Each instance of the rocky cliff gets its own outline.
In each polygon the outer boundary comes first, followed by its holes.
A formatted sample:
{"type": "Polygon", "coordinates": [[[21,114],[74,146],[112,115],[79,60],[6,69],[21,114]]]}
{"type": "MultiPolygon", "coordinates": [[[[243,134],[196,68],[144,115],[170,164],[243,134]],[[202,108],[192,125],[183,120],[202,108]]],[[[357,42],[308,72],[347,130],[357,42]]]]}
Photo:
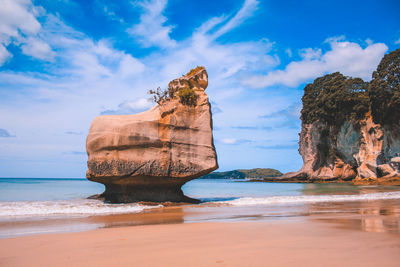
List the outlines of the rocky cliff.
{"type": "Polygon", "coordinates": [[[357,78],[345,77],[339,73],[329,74],[317,79],[313,83],[306,86],[304,90],[303,107],[301,115],[302,123],[299,144],[299,152],[303,159],[303,166],[300,171],[286,174],[282,177],[283,181],[298,180],[308,182],[347,181],[376,184],[383,183],[400,183],[400,60],[400,50],[396,50],[385,56],[374,73],[372,81],[367,83],[357,78]]]}
{"type": "Polygon", "coordinates": [[[196,200],[184,196],[181,187],[186,182],[204,175],[218,168],[217,158],[213,142],[211,108],[205,90],[208,84],[208,78],[206,70],[202,67],[198,67],[187,74],[170,82],[168,89],[162,97],[156,98],[158,104],[147,112],[131,115],[112,115],[95,117],[91,125],[87,140],[88,166],[87,179],[104,184],[106,189],[103,195],[106,201],[113,202],[160,201],[187,202],[196,202],[196,200]]]}

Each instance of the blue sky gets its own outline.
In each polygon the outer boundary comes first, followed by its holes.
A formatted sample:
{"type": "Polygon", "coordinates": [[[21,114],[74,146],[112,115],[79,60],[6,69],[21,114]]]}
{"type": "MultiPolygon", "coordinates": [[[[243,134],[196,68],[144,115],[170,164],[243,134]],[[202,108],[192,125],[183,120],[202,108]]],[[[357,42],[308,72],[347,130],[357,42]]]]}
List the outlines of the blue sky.
{"type": "Polygon", "coordinates": [[[147,0],[143,1],[78,0],[0,0],[0,177],[84,177],[86,168],[85,140],[91,120],[100,114],[130,114],[144,111],[153,105],[148,99],[147,90],[160,86],[165,88],[170,80],[178,77],[197,65],[205,65],[209,74],[208,94],[213,106],[214,136],[221,170],[260,167],[273,167],[285,172],[300,169],[302,161],[297,151],[298,134],[300,130],[299,112],[301,108],[301,98],[305,84],[324,74],[339,71],[346,75],[368,79],[384,54],[400,47],[400,4],[395,0],[367,1],[275,1],[247,0],[215,1],[147,0]]]}

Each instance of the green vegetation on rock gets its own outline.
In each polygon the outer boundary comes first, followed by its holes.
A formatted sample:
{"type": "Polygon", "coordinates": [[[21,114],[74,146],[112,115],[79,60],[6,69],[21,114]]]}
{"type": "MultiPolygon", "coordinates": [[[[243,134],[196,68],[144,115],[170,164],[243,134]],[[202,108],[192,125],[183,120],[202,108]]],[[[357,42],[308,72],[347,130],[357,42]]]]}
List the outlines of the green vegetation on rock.
{"type": "Polygon", "coordinates": [[[347,77],[338,72],[332,74],[328,74],[315,80],[312,84],[308,84],[304,89],[304,94],[302,98],[303,104],[303,108],[301,112],[301,116],[304,123],[311,123],[318,120],[326,123],[329,125],[336,125],[340,126],[345,120],[357,120],[363,118],[365,114],[369,109],[369,100],[367,91],[368,83],[359,78],[353,78],[347,77]]]}
{"type": "Polygon", "coordinates": [[[182,104],[190,106],[195,106],[197,102],[198,97],[193,89],[188,87],[186,87],[179,90],[178,95],[182,104]]]}
{"type": "MultiPolygon", "coordinates": [[[[366,143],[364,133],[359,132],[367,123],[372,114],[373,123],[381,124],[367,129],[369,136],[377,129],[383,129],[383,135],[387,129],[397,129],[400,119],[400,48],[384,56],[373,75],[371,82],[365,82],[359,78],[347,77],[338,72],[325,75],[314,80],[314,82],[306,85],[304,89],[304,94],[302,98],[303,104],[301,115],[303,125],[301,134],[300,147],[301,153],[315,154],[315,160],[309,168],[316,172],[324,167],[332,170],[334,166],[341,166],[331,173],[344,168],[339,164],[348,164],[347,177],[351,177],[350,173],[356,173],[360,163],[354,156],[360,149],[361,142],[366,143]],[[350,143],[349,133],[355,133],[357,141],[350,143]],[[354,154],[349,153],[349,148],[354,154]]],[[[383,148],[377,161],[378,165],[390,163],[390,159],[398,152],[395,144],[388,144],[384,141],[383,146],[390,147],[390,156],[383,160],[386,152],[383,148]]],[[[398,130],[393,130],[391,135],[398,135],[398,130]]],[[[385,134],[390,137],[390,130],[385,134]]],[[[383,139],[379,139],[375,142],[379,142],[383,139]]],[[[321,171],[325,175],[327,171],[321,171]]],[[[370,170],[374,172],[375,167],[370,170]]]]}
{"type": "Polygon", "coordinates": [[[347,77],[338,72],[326,75],[318,78],[312,83],[306,85],[302,99],[303,105],[301,116],[303,123],[309,124],[318,121],[325,123],[329,126],[341,126],[347,120],[354,122],[364,118],[366,113],[371,110],[373,118],[376,123],[387,124],[400,122],[400,89],[400,48],[384,56],[377,69],[373,74],[373,78],[370,83],[366,82],[359,78],[347,77]]]}
{"type": "MultiPolygon", "coordinates": [[[[163,101],[167,101],[177,96],[179,97],[179,101],[184,105],[191,106],[196,106],[198,97],[195,91],[190,87],[190,83],[186,81],[181,81],[185,85],[177,91],[169,85],[168,89],[163,90],[159,87],[155,90],[148,90],[148,94],[152,95],[152,100],[160,105],[163,101]]],[[[195,74],[201,70],[206,69],[202,66],[198,66],[190,70],[187,74],[182,76],[189,77],[195,74]]]]}
{"type": "Polygon", "coordinates": [[[214,172],[206,175],[201,178],[203,179],[260,179],[274,177],[279,177],[283,175],[281,172],[275,169],[267,168],[256,168],[254,169],[240,169],[231,171],[221,172],[214,172]]]}
{"type": "Polygon", "coordinates": [[[400,49],[398,49],[384,56],[377,69],[373,74],[373,79],[370,83],[368,91],[371,102],[371,112],[375,123],[385,124],[400,123],[400,49]]]}

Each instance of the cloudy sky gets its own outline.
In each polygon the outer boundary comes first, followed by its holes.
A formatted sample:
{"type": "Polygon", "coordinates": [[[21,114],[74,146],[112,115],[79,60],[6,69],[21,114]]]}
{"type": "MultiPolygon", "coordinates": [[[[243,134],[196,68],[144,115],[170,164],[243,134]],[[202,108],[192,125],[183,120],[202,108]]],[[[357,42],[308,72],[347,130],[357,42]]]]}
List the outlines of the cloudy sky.
{"type": "Polygon", "coordinates": [[[271,167],[285,172],[300,169],[302,161],[297,151],[298,134],[300,130],[299,114],[304,85],[319,76],[336,71],[368,80],[384,54],[400,47],[400,3],[395,0],[358,1],[342,0],[329,1],[235,0],[204,1],[162,0],[125,1],[97,0],[0,0],[0,177],[84,177],[86,168],[85,140],[91,120],[100,114],[132,114],[146,110],[153,105],[146,92],[159,86],[165,88],[170,80],[180,76],[197,65],[205,66],[210,77],[207,91],[213,107],[214,135],[221,170],[260,167],[271,167]]]}

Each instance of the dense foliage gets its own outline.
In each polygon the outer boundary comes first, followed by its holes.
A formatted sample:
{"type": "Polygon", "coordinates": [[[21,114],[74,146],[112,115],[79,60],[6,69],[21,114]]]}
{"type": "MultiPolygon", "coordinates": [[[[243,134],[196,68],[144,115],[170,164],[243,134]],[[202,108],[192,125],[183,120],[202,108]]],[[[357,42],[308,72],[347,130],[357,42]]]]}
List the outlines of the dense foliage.
{"type": "Polygon", "coordinates": [[[337,72],[316,79],[312,84],[308,84],[304,89],[304,94],[302,98],[303,104],[301,115],[303,122],[307,123],[311,123],[318,120],[326,123],[329,125],[341,125],[346,119],[355,120],[361,119],[369,109],[369,100],[367,90],[368,84],[359,78],[352,78],[344,76],[341,73],[337,72]]]}
{"type": "Polygon", "coordinates": [[[377,69],[373,74],[373,79],[370,83],[368,91],[371,102],[371,111],[375,122],[383,124],[400,123],[400,49],[398,49],[384,56],[377,69]]]}
{"type": "Polygon", "coordinates": [[[384,56],[373,75],[373,79],[370,83],[366,83],[359,78],[354,78],[346,77],[337,72],[316,79],[312,84],[308,84],[304,89],[303,102],[303,108],[301,114],[303,122],[307,123],[311,123],[318,120],[326,123],[329,125],[341,125],[346,120],[358,120],[364,117],[370,109],[375,123],[386,124],[400,123],[400,48],[384,56]]]}
{"type": "Polygon", "coordinates": [[[278,177],[283,175],[281,172],[275,169],[267,168],[257,168],[253,169],[242,169],[230,171],[222,172],[213,172],[202,177],[202,178],[207,179],[247,179],[245,178],[252,179],[260,179],[274,177],[278,177]]]}
{"type": "Polygon", "coordinates": [[[269,168],[255,168],[253,169],[239,169],[238,171],[245,174],[246,178],[255,178],[255,179],[259,178],[278,177],[283,175],[280,171],[275,169],[269,168]]]}
{"type": "Polygon", "coordinates": [[[191,106],[195,106],[197,102],[198,96],[193,89],[188,87],[183,87],[185,88],[180,89],[178,93],[179,99],[180,97],[180,102],[185,105],[191,106]]]}

